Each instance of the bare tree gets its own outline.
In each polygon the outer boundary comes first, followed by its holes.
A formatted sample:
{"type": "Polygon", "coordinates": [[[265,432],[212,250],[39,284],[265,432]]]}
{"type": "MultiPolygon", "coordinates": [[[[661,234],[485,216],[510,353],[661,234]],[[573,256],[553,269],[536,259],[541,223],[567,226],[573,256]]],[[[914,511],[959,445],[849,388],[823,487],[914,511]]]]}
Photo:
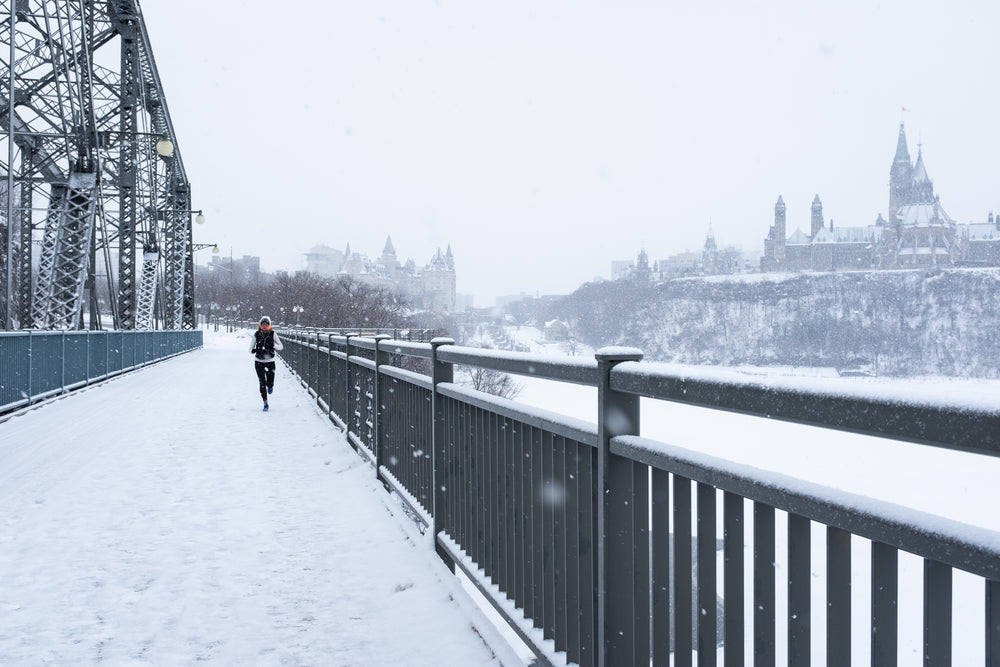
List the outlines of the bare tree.
{"type": "MultiPolygon", "coordinates": [[[[506,399],[512,400],[518,396],[524,388],[508,374],[497,370],[470,366],[460,366],[458,370],[459,376],[459,381],[470,386],[476,390],[506,399]]],[[[486,345],[480,345],[476,347],[491,349],[486,345]]]]}

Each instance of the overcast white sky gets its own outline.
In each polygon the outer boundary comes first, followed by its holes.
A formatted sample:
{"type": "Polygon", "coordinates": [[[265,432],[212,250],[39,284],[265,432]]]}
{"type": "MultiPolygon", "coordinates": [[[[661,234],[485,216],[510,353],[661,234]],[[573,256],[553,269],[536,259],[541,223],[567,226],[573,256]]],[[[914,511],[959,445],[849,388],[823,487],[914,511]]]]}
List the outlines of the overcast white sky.
{"type": "Polygon", "coordinates": [[[888,177],[903,107],[912,158],[923,141],[925,162],[945,210],[959,222],[985,220],[989,210],[999,211],[1000,135],[997,131],[1000,2],[819,2],[788,0],[758,2],[402,1],[302,0],[291,5],[257,0],[140,0],[197,208],[204,208],[209,222],[195,230],[195,242],[217,242],[225,253],[259,255],[265,271],[304,268],[304,253],[319,243],[378,255],[390,234],[399,255],[424,265],[438,247],[453,246],[459,292],[477,295],[476,306],[493,304],[493,296],[523,292],[567,293],[596,276],[609,276],[611,260],[633,258],[644,243],[652,260],[701,247],[711,223],[718,243],[760,253],[780,194],[788,205],[788,227],[808,229],[811,200],[819,193],[826,217],[840,226],[869,224],[888,207],[888,177]]]}

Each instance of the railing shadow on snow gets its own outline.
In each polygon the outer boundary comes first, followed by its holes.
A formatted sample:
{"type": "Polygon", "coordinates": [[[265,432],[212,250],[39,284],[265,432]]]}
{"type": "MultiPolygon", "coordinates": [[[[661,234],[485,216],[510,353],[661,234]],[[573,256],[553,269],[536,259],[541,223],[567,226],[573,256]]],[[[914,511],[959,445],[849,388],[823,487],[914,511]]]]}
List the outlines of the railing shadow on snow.
{"type": "Polygon", "coordinates": [[[873,666],[898,663],[899,553],[916,555],[923,561],[923,664],[952,664],[952,571],[965,571],[981,579],[986,665],[1000,665],[1000,533],[794,479],[640,437],[639,398],[645,397],[991,456],[1000,456],[1000,411],[926,404],[904,396],[831,393],[808,383],[736,381],[707,369],[641,362],[642,352],[633,348],[604,348],[590,361],[458,347],[445,337],[422,343],[338,333],[283,331],[283,357],[356,449],[371,460],[379,477],[434,534],[437,552],[450,568],[461,567],[543,664],[646,665],[673,665],[714,665],[721,646],[725,665],[743,665],[749,649],[756,665],[774,665],[779,634],[789,664],[810,664],[812,624],[825,624],[825,664],[846,665],[852,661],[852,542],[862,537],[871,544],[870,599],[870,655],[873,666]],[[597,387],[596,425],[467,389],[453,382],[456,364],[597,387]],[[826,614],[816,619],[811,590],[812,538],[825,530],[826,614]],[[787,578],[779,578],[775,551],[779,536],[787,542],[787,578]],[[697,540],[696,534],[715,536],[721,502],[722,566],[717,566],[716,539],[697,540]],[[787,594],[786,614],[778,617],[778,593],[787,594]],[[423,367],[424,373],[399,368],[402,360],[423,367]],[[721,620],[712,612],[723,591],[721,620]],[[744,529],[752,530],[752,545],[745,544],[744,529]],[[746,618],[744,608],[752,598],[752,618],[746,618]]]}

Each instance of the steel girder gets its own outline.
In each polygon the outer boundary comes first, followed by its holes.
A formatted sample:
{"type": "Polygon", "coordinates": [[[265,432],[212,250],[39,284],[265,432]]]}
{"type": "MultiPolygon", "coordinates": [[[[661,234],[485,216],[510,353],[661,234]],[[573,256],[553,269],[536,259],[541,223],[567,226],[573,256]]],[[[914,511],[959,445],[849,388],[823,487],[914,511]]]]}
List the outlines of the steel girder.
{"type": "Polygon", "coordinates": [[[155,308],[149,304],[148,315],[137,319],[138,303],[155,304],[158,282],[162,287],[160,319],[164,328],[194,328],[193,265],[190,213],[190,189],[141,11],[136,0],[0,0],[0,205],[0,280],[3,284],[0,308],[4,328],[74,329],[99,323],[98,281],[107,285],[108,304],[116,329],[157,327],[155,308]],[[166,134],[175,143],[173,155],[161,158],[155,151],[156,141],[166,134]],[[164,248],[136,257],[137,245],[148,246],[150,241],[166,243],[164,248]],[[146,266],[150,254],[157,258],[153,267],[146,266]],[[145,276],[139,281],[139,261],[145,276]]]}

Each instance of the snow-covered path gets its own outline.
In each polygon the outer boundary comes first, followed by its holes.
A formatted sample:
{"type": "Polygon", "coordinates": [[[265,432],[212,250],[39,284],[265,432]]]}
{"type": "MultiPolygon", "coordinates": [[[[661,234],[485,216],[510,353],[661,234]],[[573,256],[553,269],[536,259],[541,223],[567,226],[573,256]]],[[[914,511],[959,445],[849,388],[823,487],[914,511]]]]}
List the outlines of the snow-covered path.
{"type": "Polygon", "coordinates": [[[76,393],[0,423],[0,664],[185,664],[206,660],[219,664],[294,665],[469,665],[516,664],[510,652],[437,558],[427,537],[417,532],[359,458],[280,363],[270,413],[262,413],[246,334],[205,333],[205,348],[76,393]]]}

